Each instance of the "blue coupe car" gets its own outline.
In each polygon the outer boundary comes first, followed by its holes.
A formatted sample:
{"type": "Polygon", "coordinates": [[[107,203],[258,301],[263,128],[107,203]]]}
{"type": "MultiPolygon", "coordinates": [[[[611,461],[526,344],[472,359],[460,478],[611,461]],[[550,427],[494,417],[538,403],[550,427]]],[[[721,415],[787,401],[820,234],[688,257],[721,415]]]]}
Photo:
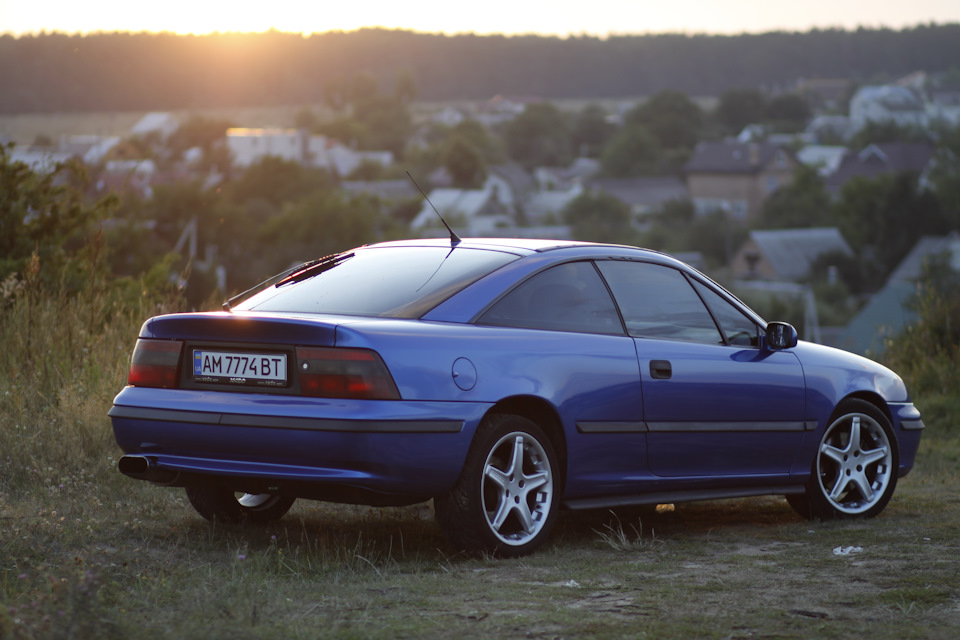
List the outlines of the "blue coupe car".
{"type": "Polygon", "coordinates": [[[559,510],[782,494],[801,515],[811,518],[871,517],[887,506],[899,478],[911,470],[924,424],[901,379],[882,365],[843,351],[801,341],[788,323],[767,322],[704,274],[662,253],[632,247],[561,241],[456,238],[395,242],[366,246],[300,265],[219,312],[164,315],[145,321],[133,352],[128,385],[117,396],[109,413],[122,456],[118,470],[131,477],[185,489],[192,506],[209,520],[265,522],[282,517],[296,498],[384,506],[434,500],[438,523],[453,545],[468,552],[517,557],[535,550],[549,534],[559,510]]]}

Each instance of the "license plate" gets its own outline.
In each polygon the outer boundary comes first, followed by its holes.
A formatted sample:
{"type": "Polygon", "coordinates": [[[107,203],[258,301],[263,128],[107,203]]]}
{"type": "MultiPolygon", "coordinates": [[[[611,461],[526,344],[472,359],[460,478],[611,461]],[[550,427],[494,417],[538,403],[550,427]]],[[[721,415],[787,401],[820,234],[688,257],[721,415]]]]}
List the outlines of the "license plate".
{"type": "Polygon", "coordinates": [[[198,382],[244,385],[269,386],[285,386],[287,375],[287,355],[283,353],[252,353],[211,351],[196,349],[193,353],[193,366],[194,380],[198,382]]]}

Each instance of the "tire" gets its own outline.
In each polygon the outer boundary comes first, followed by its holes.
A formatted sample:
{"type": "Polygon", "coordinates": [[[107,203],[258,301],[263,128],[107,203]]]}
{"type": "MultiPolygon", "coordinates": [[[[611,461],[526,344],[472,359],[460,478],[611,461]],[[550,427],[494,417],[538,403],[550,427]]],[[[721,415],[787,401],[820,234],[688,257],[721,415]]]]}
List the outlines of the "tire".
{"type": "Polygon", "coordinates": [[[515,415],[498,414],[489,416],[481,423],[468,454],[460,477],[449,494],[435,499],[436,518],[447,539],[457,548],[473,555],[487,554],[502,557],[518,557],[531,553],[543,543],[553,526],[559,509],[560,485],[557,475],[559,467],[552,443],[540,427],[526,419],[515,415]]]}
{"type": "Polygon", "coordinates": [[[200,515],[211,522],[226,523],[247,523],[262,524],[278,520],[290,509],[296,498],[266,494],[254,494],[235,492],[227,486],[218,484],[186,486],[186,494],[191,504],[200,515]]]}
{"type": "Polygon", "coordinates": [[[898,450],[890,421],[877,407],[863,400],[851,399],[841,403],[833,421],[826,429],[818,447],[805,493],[787,496],[788,503],[801,515],[809,519],[823,519],[869,518],[875,516],[885,508],[896,487],[899,464],[898,450]]]}

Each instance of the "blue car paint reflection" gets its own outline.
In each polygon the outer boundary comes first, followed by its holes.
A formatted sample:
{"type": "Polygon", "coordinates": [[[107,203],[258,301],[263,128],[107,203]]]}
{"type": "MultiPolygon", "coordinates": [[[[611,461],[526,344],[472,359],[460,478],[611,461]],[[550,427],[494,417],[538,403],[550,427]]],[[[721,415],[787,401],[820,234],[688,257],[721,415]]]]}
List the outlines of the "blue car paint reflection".
{"type": "MultiPolygon", "coordinates": [[[[664,254],[628,247],[569,242],[468,240],[454,247],[441,239],[358,247],[349,258],[273,293],[270,289],[224,312],[169,315],[148,320],[140,331],[140,340],[182,343],[183,354],[166,363],[178,381],[175,388],[128,386],[117,395],[110,413],[117,442],[126,455],[120,470],[132,477],[186,488],[203,516],[232,512],[212,497],[213,486],[247,493],[373,504],[406,504],[438,497],[438,511],[453,509],[441,500],[469,481],[483,485],[483,493],[472,493],[491,551],[521,554],[539,545],[545,532],[543,499],[573,508],[783,493],[802,514],[811,498],[816,514],[872,515],[885,505],[896,479],[911,470],[923,424],[899,377],[881,365],[839,350],[803,342],[778,346],[771,342],[791,333],[766,322],[704,275],[664,254]],[[191,375],[191,348],[220,352],[284,353],[289,364],[283,389],[254,388],[224,380],[211,384],[191,375]],[[602,288],[588,292],[597,313],[572,315],[555,331],[557,317],[546,317],[538,329],[534,290],[553,269],[572,264],[602,288]],[[654,268],[682,284],[685,303],[675,321],[684,329],[668,340],[671,309],[659,310],[655,327],[644,317],[648,298],[623,300],[632,293],[623,283],[643,283],[645,270],[654,268]],[[300,372],[310,369],[303,353],[336,357],[320,367],[332,389],[368,388],[370,370],[389,377],[400,397],[305,397],[300,372]],[[832,452],[845,443],[839,429],[884,460],[857,485],[840,486],[830,472],[832,452]],[[365,294],[336,279],[343,269],[362,270],[366,263],[397,266],[365,281],[398,280],[389,302],[351,298],[365,294]],[[530,497],[529,511],[505,488],[513,460],[524,458],[523,476],[546,487],[530,497]],[[523,436],[511,448],[477,451],[487,434],[509,418],[523,436]],[[351,314],[303,311],[317,305],[297,298],[299,289],[323,292],[334,310],[365,309],[351,314]],[[404,256],[415,257],[418,275],[416,281],[404,281],[404,256]],[[408,318],[423,287],[430,307],[408,318]],[[617,294],[607,287],[603,273],[623,275],[617,294]],[[523,307],[523,326],[509,326],[509,312],[523,307]],[[738,323],[736,339],[717,318],[722,316],[738,323]],[[897,463],[892,481],[884,465],[897,463]],[[464,259],[449,258],[465,250],[474,252],[464,259]],[[292,299],[290,312],[275,307],[292,299]],[[511,306],[498,305],[510,293],[511,306]]],[[[285,509],[241,510],[235,513],[276,517],[285,509]]],[[[458,529],[450,537],[468,548],[474,539],[458,529]]]]}

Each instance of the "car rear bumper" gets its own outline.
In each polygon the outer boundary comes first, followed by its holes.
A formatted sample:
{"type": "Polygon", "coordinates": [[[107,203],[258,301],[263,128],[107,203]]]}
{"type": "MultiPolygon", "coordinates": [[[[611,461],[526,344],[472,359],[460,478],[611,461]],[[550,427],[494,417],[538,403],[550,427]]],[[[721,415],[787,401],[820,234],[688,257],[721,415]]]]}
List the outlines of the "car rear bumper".
{"type": "Polygon", "coordinates": [[[183,485],[217,478],[231,482],[238,490],[256,490],[333,500],[358,501],[354,493],[370,495],[360,502],[379,503],[402,502],[405,497],[423,499],[446,493],[459,476],[474,433],[490,405],[485,403],[335,400],[296,397],[127,387],[117,396],[109,413],[118,445],[126,453],[145,458],[136,465],[125,465],[126,469],[149,469],[149,473],[127,475],[174,485],[183,485]]]}

